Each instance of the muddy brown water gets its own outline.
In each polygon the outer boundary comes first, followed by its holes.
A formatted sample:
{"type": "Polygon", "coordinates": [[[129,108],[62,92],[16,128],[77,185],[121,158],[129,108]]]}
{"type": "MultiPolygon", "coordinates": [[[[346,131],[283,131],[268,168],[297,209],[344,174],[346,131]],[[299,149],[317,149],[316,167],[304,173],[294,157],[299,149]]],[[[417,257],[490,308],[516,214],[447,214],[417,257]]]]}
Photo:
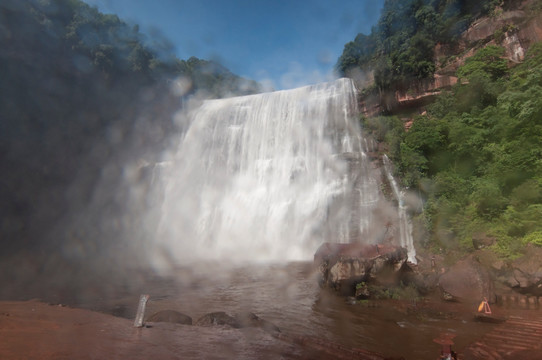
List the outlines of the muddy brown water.
{"type": "MultiPolygon", "coordinates": [[[[217,272],[208,270],[208,266],[175,270],[167,277],[155,278],[144,283],[141,289],[150,295],[146,311],[147,317],[156,311],[169,309],[179,311],[192,317],[194,321],[208,312],[223,311],[231,314],[244,311],[250,311],[278,326],[284,333],[314,337],[349,347],[370,350],[389,356],[402,356],[406,359],[433,360],[439,356],[440,346],[432,341],[442,333],[454,333],[454,350],[459,351],[493,329],[496,325],[474,321],[473,315],[478,303],[476,298],[471,304],[443,303],[439,300],[398,301],[384,300],[353,304],[334,294],[320,289],[310,263],[297,262],[284,265],[245,266],[217,272]]],[[[77,305],[81,307],[91,308],[128,318],[134,318],[140,293],[120,294],[118,298],[96,299],[77,305]]],[[[513,313],[515,309],[493,306],[494,313],[505,315],[513,313]]],[[[526,314],[524,309],[518,309],[520,316],[540,315],[540,310],[531,310],[526,314]]]]}

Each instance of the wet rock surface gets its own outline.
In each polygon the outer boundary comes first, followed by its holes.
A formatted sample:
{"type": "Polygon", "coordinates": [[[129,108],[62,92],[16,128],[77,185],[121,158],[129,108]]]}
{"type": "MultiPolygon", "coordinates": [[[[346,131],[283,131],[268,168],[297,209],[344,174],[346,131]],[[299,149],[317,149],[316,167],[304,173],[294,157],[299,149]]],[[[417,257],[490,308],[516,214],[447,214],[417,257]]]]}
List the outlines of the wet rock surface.
{"type": "MultiPolygon", "coordinates": [[[[213,309],[221,309],[230,317],[239,319],[244,309],[257,309],[257,314],[279,326],[281,333],[272,333],[259,326],[236,328],[229,326],[192,326],[161,322],[137,329],[133,327],[134,308],[125,319],[68,307],[54,306],[33,302],[0,304],[0,335],[4,341],[0,341],[0,359],[52,359],[119,358],[142,359],[354,359],[377,359],[403,356],[407,359],[435,360],[440,348],[432,342],[438,331],[452,331],[458,335],[454,341],[459,351],[485,334],[495,325],[473,321],[473,312],[479,306],[458,302],[444,302],[434,294],[425,298],[405,301],[385,300],[354,301],[348,304],[333,291],[319,290],[310,262],[284,267],[252,268],[234,271],[235,279],[197,278],[198,287],[177,291],[169,282],[148,291],[153,295],[148,305],[149,314],[168,309],[177,309],[197,319],[213,309]]],[[[508,314],[525,318],[540,317],[540,312],[531,310],[520,303],[491,307],[495,314],[504,317],[508,314]],[[509,307],[516,310],[508,312],[509,307]]],[[[431,256],[420,258],[419,269],[431,272],[431,256]]],[[[435,273],[440,274],[446,264],[437,256],[435,273]]],[[[138,295],[126,299],[126,304],[137,304],[138,295]]],[[[248,314],[248,323],[260,321],[248,314]]],[[[124,303],[124,298],[115,298],[114,303],[124,303]]],[[[158,284],[154,279],[149,286],[158,284]]]]}
{"type": "Polygon", "coordinates": [[[147,320],[149,322],[164,322],[181,324],[188,325],[192,325],[192,318],[189,316],[174,310],[163,310],[155,313],[150,316],[147,320]]]}
{"type": "Polygon", "coordinates": [[[445,300],[454,301],[477,301],[484,298],[494,301],[495,297],[493,282],[488,271],[477,261],[472,256],[459,261],[452,266],[443,274],[439,277],[439,284],[440,288],[443,292],[443,296],[445,300]]]}
{"type": "Polygon", "coordinates": [[[198,327],[159,322],[153,323],[152,327],[134,328],[131,320],[86,310],[47,304],[35,301],[25,302],[0,302],[0,359],[131,359],[135,360],[152,359],[295,359],[311,358],[307,351],[296,345],[287,343],[258,328],[245,332],[228,327],[198,327]]]}
{"type": "Polygon", "coordinates": [[[239,328],[240,326],[237,320],[233,317],[224,312],[213,312],[205,315],[199,318],[195,323],[196,326],[210,326],[225,325],[229,326],[233,328],[239,328]]]}
{"type": "Polygon", "coordinates": [[[319,247],[314,256],[314,266],[318,268],[320,275],[319,283],[323,287],[331,288],[343,295],[352,295],[355,291],[356,284],[364,282],[394,283],[399,279],[400,275],[405,269],[407,262],[407,253],[406,249],[400,247],[388,245],[370,245],[358,243],[341,244],[333,243],[324,243],[319,247]]]}
{"type": "Polygon", "coordinates": [[[528,245],[525,256],[511,263],[504,281],[511,287],[519,293],[535,296],[542,296],[542,248],[532,245],[528,245]]]}
{"type": "Polygon", "coordinates": [[[244,312],[238,313],[233,316],[230,315],[225,312],[213,312],[205,315],[198,319],[195,324],[197,326],[218,326],[222,325],[234,328],[238,328],[257,327],[271,333],[277,333],[281,331],[277,326],[270,322],[259,317],[251,312],[244,312]]]}
{"type": "Polygon", "coordinates": [[[525,248],[523,256],[513,260],[501,259],[495,253],[490,250],[481,250],[474,252],[472,256],[477,259],[483,268],[487,269],[493,281],[496,291],[498,297],[505,295],[511,296],[510,292],[519,295],[536,298],[542,296],[542,261],[542,248],[529,244],[525,248]]]}
{"type": "MultiPolygon", "coordinates": [[[[38,301],[27,302],[0,302],[0,334],[5,341],[0,342],[0,359],[7,359],[147,359],[330,359],[358,359],[389,360],[401,358],[386,357],[378,353],[360,349],[355,349],[316,337],[284,334],[274,325],[249,312],[229,316],[224,312],[216,312],[205,315],[202,319],[203,323],[213,325],[213,322],[230,322],[237,321],[236,326],[243,328],[254,328],[247,332],[228,326],[189,326],[156,322],[150,327],[134,328],[130,320],[85,310],[45,304],[38,301]]],[[[175,311],[162,311],[156,316],[176,317],[175,311]]]]}
{"type": "Polygon", "coordinates": [[[538,306],[542,290],[542,248],[528,244],[525,254],[516,260],[501,259],[491,249],[482,247],[450,264],[449,254],[427,252],[419,255],[417,265],[407,262],[405,249],[388,245],[341,244],[323,243],[314,255],[314,266],[319,274],[318,281],[321,287],[331,289],[343,296],[348,296],[358,300],[380,298],[376,289],[386,290],[407,286],[415,289],[419,296],[440,295],[441,300],[455,302],[478,303],[485,298],[491,303],[501,303],[505,300],[509,302],[523,302],[538,306]]]}

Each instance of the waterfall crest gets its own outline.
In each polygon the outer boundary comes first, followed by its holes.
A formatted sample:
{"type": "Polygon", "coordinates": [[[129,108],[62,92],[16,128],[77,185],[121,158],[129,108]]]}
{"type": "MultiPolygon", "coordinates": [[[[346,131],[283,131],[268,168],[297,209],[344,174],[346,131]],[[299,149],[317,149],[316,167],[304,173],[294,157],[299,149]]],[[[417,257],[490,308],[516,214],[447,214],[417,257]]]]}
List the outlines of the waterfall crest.
{"type": "Polygon", "coordinates": [[[337,81],[283,91],[208,101],[190,114],[190,125],[168,169],[162,169],[163,197],[155,246],[157,252],[178,261],[201,258],[210,259],[216,258],[242,261],[310,259],[318,246],[324,241],[340,242],[357,241],[370,231],[370,218],[379,196],[378,184],[371,176],[357,117],[356,90],[349,78],[337,81]]]}

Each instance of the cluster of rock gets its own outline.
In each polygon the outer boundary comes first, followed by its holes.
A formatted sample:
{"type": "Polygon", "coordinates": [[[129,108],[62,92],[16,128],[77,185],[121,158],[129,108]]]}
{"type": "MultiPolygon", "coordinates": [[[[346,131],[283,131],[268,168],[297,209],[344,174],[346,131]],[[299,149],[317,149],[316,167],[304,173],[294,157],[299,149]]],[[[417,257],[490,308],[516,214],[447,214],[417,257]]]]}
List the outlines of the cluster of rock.
{"type": "Polygon", "coordinates": [[[503,295],[515,294],[529,298],[533,298],[537,304],[538,299],[542,294],[542,264],[540,260],[542,256],[542,249],[531,245],[527,247],[526,255],[519,259],[511,261],[504,261],[498,258],[491,250],[479,249],[448,267],[439,267],[437,276],[432,285],[440,290],[444,299],[463,302],[486,298],[491,302],[499,303],[503,295]]]}
{"type": "Polygon", "coordinates": [[[302,358],[312,358],[354,359],[367,360],[365,359],[379,360],[400,360],[404,358],[397,358],[387,357],[381,354],[371,351],[359,348],[352,348],[336,343],[332,342],[327,339],[310,336],[289,334],[282,331],[272,323],[259,317],[251,312],[238,313],[232,316],[224,312],[214,312],[206,314],[193,323],[192,318],[189,316],[173,310],[163,310],[155,313],[146,319],[148,323],[158,322],[163,322],[187,325],[192,325],[205,327],[218,326],[224,326],[238,329],[243,328],[260,328],[268,333],[275,338],[287,343],[299,346],[308,352],[302,358]]]}
{"type": "Polygon", "coordinates": [[[473,261],[470,257],[457,262],[441,275],[438,279],[438,285],[442,292],[443,299],[450,301],[467,301],[478,302],[485,298],[492,300],[495,299],[495,295],[494,284],[488,271],[476,261],[473,261]]]}
{"type": "Polygon", "coordinates": [[[280,329],[272,323],[259,317],[253,313],[249,312],[238,313],[232,316],[224,312],[215,312],[209,313],[201,317],[194,324],[191,317],[178,311],[170,310],[162,310],[153,314],[147,318],[147,322],[163,322],[180,324],[185,325],[208,326],[216,326],[220,325],[227,326],[234,328],[239,328],[256,327],[273,334],[276,333],[280,333],[280,329]]]}
{"type": "Polygon", "coordinates": [[[492,303],[499,302],[504,294],[512,292],[531,298],[538,304],[538,297],[542,296],[542,249],[532,246],[527,255],[518,261],[506,262],[496,259],[492,252],[479,249],[470,255],[450,265],[445,266],[443,257],[436,254],[420,259],[419,266],[408,262],[406,249],[397,246],[354,243],[345,244],[325,243],[319,247],[314,256],[314,263],[319,276],[320,287],[332,289],[345,296],[356,296],[356,298],[369,298],[373,297],[369,289],[375,285],[389,287],[398,286],[399,284],[410,285],[421,295],[438,292],[444,301],[479,302],[485,298],[492,303]]]}
{"type": "Polygon", "coordinates": [[[356,285],[360,283],[376,282],[383,283],[395,283],[406,272],[410,271],[407,261],[407,252],[405,248],[389,245],[379,245],[355,243],[340,244],[336,243],[323,243],[314,255],[314,264],[317,268],[320,276],[319,281],[320,286],[333,289],[344,295],[351,295],[355,290],[356,285]]]}
{"type": "Polygon", "coordinates": [[[538,297],[542,296],[542,260],[542,248],[528,243],[525,250],[525,255],[518,259],[506,262],[498,259],[484,257],[482,251],[477,257],[478,261],[484,265],[488,270],[493,279],[500,284],[512,289],[516,292],[527,296],[538,297]]]}

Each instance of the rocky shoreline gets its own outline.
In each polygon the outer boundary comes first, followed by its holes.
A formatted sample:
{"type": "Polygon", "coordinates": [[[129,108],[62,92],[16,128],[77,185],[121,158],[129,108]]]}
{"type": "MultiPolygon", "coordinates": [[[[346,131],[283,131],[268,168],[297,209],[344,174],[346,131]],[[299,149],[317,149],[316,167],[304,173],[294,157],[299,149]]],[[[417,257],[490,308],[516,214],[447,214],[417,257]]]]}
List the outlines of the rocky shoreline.
{"type": "MultiPolygon", "coordinates": [[[[299,331],[289,312],[274,313],[250,302],[235,307],[219,301],[196,307],[187,299],[182,303],[164,300],[159,291],[163,286],[170,287],[175,283],[156,284],[153,279],[155,296],[147,314],[145,328],[134,328],[131,297],[115,301],[131,308],[123,313],[124,318],[98,312],[37,301],[0,302],[0,358],[5,359],[96,359],[104,358],[159,359],[328,359],[392,359],[403,354],[399,347],[391,352],[383,342],[370,344],[368,349],[358,348],[353,338],[326,338],[325,332],[299,331]],[[268,321],[244,309],[260,312],[273,321],[268,321]],[[216,309],[225,311],[205,312],[216,309]],[[192,320],[191,314],[199,315],[192,320]]],[[[406,262],[404,250],[387,246],[366,245],[361,248],[351,249],[350,254],[320,254],[315,258],[326,259],[328,279],[324,282],[312,311],[331,311],[325,321],[335,321],[332,312],[342,311],[339,322],[360,312],[369,312],[372,316],[391,320],[390,329],[405,327],[414,334],[416,327],[439,323],[444,328],[457,326],[457,348],[461,350],[478,341],[486,330],[476,332],[461,332],[474,325],[474,314],[482,296],[489,295],[488,299],[498,316],[542,320],[536,291],[539,249],[535,248],[522,261],[507,263],[496,261],[489,251],[481,249],[453,262],[438,254],[419,254],[417,265],[406,262]],[[333,283],[349,274],[355,274],[355,280],[343,288],[344,282],[333,283]],[[349,289],[354,292],[343,297],[347,304],[338,296],[337,283],[343,289],[349,289]],[[366,256],[354,261],[355,253],[366,256]]],[[[430,353],[438,354],[438,345],[431,342],[432,333],[425,332],[422,341],[416,341],[416,348],[427,345],[430,353]]],[[[307,282],[315,284],[317,277],[312,275],[310,263],[300,267],[307,282]]],[[[261,281],[269,271],[286,271],[276,269],[261,270],[261,277],[240,277],[245,281],[261,281]]],[[[288,283],[283,282],[269,283],[269,290],[288,283]]],[[[206,286],[196,280],[191,286],[206,286]]],[[[494,324],[488,324],[487,331],[493,329],[494,324]]]]}
{"type": "Polygon", "coordinates": [[[467,304],[476,304],[485,299],[491,304],[501,304],[505,302],[514,302],[535,308],[539,308],[539,298],[542,294],[542,266],[538,259],[542,258],[542,249],[531,245],[525,256],[515,261],[506,262],[499,260],[493,252],[485,249],[479,249],[452,262],[442,255],[429,253],[419,256],[417,264],[408,262],[406,250],[394,245],[338,244],[324,243],[316,252],[314,258],[314,266],[320,274],[319,281],[321,287],[333,289],[339,294],[345,296],[353,296],[357,300],[382,299],[381,291],[386,291],[390,294],[397,289],[408,287],[416,293],[410,297],[437,296],[443,301],[461,302],[467,304]]]}
{"type": "Polygon", "coordinates": [[[266,331],[263,327],[237,328],[225,325],[212,327],[175,324],[170,322],[149,322],[145,327],[135,328],[130,320],[92,311],[47,304],[35,300],[22,302],[0,302],[0,359],[175,359],[222,359],[226,358],[247,359],[262,358],[275,359],[279,358],[292,359],[302,358],[303,350],[285,343],[266,331]]]}
{"type": "Polygon", "coordinates": [[[400,360],[366,350],[351,348],[315,337],[286,334],[273,324],[251,313],[238,314],[231,316],[223,312],[208,313],[193,324],[186,323],[186,315],[180,317],[176,311],[164,311],[151,315],[143,327],[135,328],[130,320],[92,311],[44,303],[36,300],[15,302],[0,301],[0,335],[3,340],[0,344],[0,359],[149,359],[325,359],[329,358],[344,359],[400,360]]]}
{"type": "MultiPolygon", "coordinates": [[[[325,338],[290,333],[251,313],[246,313],[230,315],[224,312],[208,313],[190,325],[182,322],[176,311],[160,311],[148,316],[144,327],[135,328],[132,320],[92,311],[32,300],[14,302],[0,301],[0,335],[3,340],[0,344],[0,359],[143,359],[330,359],[347,359],[398,360],[403,358],[385,355],[391,349],[383,349],[379,352],[344,345],[325,338]]],[[[469,306],[456,302],[444,302],[437,299],[425,298],[415,302],[391,300],[375,301],[364,306],[386,307],[416,318],[469,319],[469,306]]],[[[497,330],[480,339],[471,338],[458,344],[459,350],[465,349],[467,355],[486,350],[485,339],[493,340],[499,335],[498,328],[488,327],[486,331],[497,330]]],[[[520,321],[542,321],[539,311],[526,310],[519,312],[499,308],[498,312],[505,316],[513,314],[512,318],[521,325],[520,321]]],[[[523,351],[540,349],[536,343],[523,351]]],[[[438,347],[429,343],[428,347],[433,348],[438,356],[438,347]]],[[[463,357],[459,359],[482,359],[483,357],[463,357]]]]}

